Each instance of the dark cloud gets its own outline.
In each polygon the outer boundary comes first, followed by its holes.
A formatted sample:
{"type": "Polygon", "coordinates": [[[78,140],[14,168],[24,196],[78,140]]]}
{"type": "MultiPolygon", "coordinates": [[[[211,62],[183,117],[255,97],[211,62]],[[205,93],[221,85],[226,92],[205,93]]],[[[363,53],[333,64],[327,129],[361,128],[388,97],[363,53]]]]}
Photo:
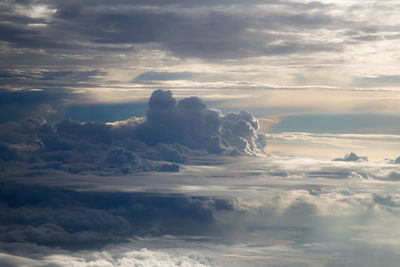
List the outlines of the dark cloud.
{"type": "MultiPolygon", "coordinates": [[[[79,87],[79,84],[85,84],[85,86],[90,86],[89,80],[90,81],[97,76],[102,76],[106,73],[100,70],[80,71],[75,70],[71,71],[47,71],[39,70],[34,72],[24,71],[4,71],[0,73],[0,83],[3,88],[10,89],[16,88],[27,91],[31,89],[49,90],[53,95],[64,91],[69,92],[64,89],[66,87],[75,86],[79,87]]],[[[7,92],[10,94],[13,92],[7,92]]]]}
{"type": "Polygon", "coordinates": [[[390,195],[387,195],[373,194],[373,202],[376,204],[384,206],[393,207],[399,207],[400,205],[400,203],[390,195]]]}
{"type": "Polygon", "coordinates": [[[105,245],[109,242],[122,242],[132,235],[157,235],[172,234],[181,235],[197,233],[210,230],[213,225],[218,223],[214,214],[218,210],[232,210],[231,204],[223,199],[215,199],[177,195],[133,193],[79,192],[71,190],[53,188],[40,186],[24,185],[9,183],[0,183],[0,214],[2,218],[0,225],[0,246],[4,250],[9,243],[31,243],[48,246],[59,246],[74,250],[83,246],[87,248],[105,245]]]}
{"type": "Polygon", "coordinates": [[[14,152],[16,151],[11,150],[7,145],[0,143],[0,157],[3,161],[7,162],[8,161],[18,160],[17,153],[14,152]]]}
{"type": "Polygon", "coordinates": [[[160,171],[164,172],[179,171],[179,164],[186,163],[193,154],[255,154],[262,153],[265,146],[265,136],[261,131],[257,120],[249,112],[231,113],[224,115],[218,110],[208,109],[204,103],[198,98],[192,97],[182,99],[177,102],[170,91],[157,90],[153,93],[149,101],[146,118],[139,118],[133,117],[125,121],[119,121],[114,123],[92,122],[83,123],[69,119],[65,119],[60,122],[51,124],[41,117],[30,117],[17,122],[8,122],[3,124],[0,130],[1,151],[0,155],[3,163],[11,168],[13,164],[23,164],[17,169],[29,171],[31,175],[36,175],[46,170],[64,171],[75,174],[82,173],[94,173],[100,175],[121,175],[145,171],[160,171]]]}
{"type": "Polygon", "coordinates": [[[17,121],[29,116],[41,116],[51,121],[54,119],[60,119],[63,115],[65,107],[64,103],[77,98],[77,95],[70,90],[71,87],[91,86],[90,82],[94,76],[100,76],[105,74],[98,70],[92,70],[90,71],[42,71],[32,72],[10,71],[4,71],[0,73],[0,123],[11,121],[17,121]]]}
{"type": "MultiPolygon", "coordinates": [[[[192,80],[199,77],[191,70],[174,69],[177,62],[184,63],[190,58],[201,59],[202,64],[207,62],[240,65],[241,60],[252,57],[276,56],[283,59],[278,62],[292,62],[297,65],[305,55],[323,52],[338,53],[348,47],[369,40],[374,36],[381,36],[382,26],[377,28],[376,33],[363,35],[360,22],[356,23],[342,13],[346,13],[346,7],[316,1],[304,3],[288,1],[189,1],[184,3],[177,1],[114,1],[112,5],[106,1],[98,1],[85,5],[78,1],[7,1],[2,3],[0,12],[1,68],[9,74],[0,74],[0,86],[9,90],[28,90],[32,88],[47,88],[51,91],[58,91],[63,88],[78,88],[86,91],[93,87],[99,88],[106,85],[116,87],[117,82],[125,83],[133,78],[129,77],[123,81],[114,81],[116,70],[129,68],[133,69],[136,76],[133,82],[159,84],[163,81],[182,79],[192,80]],[[340,35],[340,32],[352,32],[356,32],[355,36],[340,35]],[[335,38],[320,37],[322,31],[335,38]],[[300,56],[294,61],[288,57],[295,54],[300,56]],[[139,62],[134,69],[131,65],[132,61],[139,62]],[[104,75],[105,80],[97,78],[104,75]],[[110,71],[107,76],[104,71],[110,71]]],[[[318,56],[318,61],[325,61],[320,66],[327,66],[327,58],[318,56]]],[[[204,75],[200,81],[212,80],[204,75]]],[[[395,37],[396,30],[391,29],[390,34],[395,37]]],[[[220,81],[228,76],[213,79],[220,81]]],[[[365,23],[364,28],[370,27],[369,23],[365,23]]],[[[257,76],[262,75],[259,70],[257,76]]],[[[65,96],[59,96],[64,100],[65,96]]]]}
{"type": "MultiPolygon", "coordinates": [[[[120,1],[114,3],[112,8],[108,8],[109,2],[96,2],[96,5],[87,5],[83,8],[80,2],[71,1],[65,2],[53,1],[55,2],[43,2],[49,10],[55,10],[54,14],[50,12],[49,18],[28,18],[21,20],[22,15],[15,13],[6,17],[10,23],[4,25],[0,28],[2,39],[16,47],[52,49],[73,51],[79,49],[79,43],[106,44],[158,44],[163,49],[182,57],[197,57],[207,59],[239,58],[264,55],[300,53],[310,53],[318,51],[334,50],[338,49],[338,45],[334,46],[302,39],[293,35],[292,29],[332,27],[336,23],[335,19],[325,11],[329,5],[316,2],[303,4],[283,1],[277,2],[270,1],[266,2],[250,1],[245,3],[237,2],[200,3],[193,1],[186,3],[172,1],[163,2],[153,1],[144,3],[139,1],[132,2],[120,1]],[[264,13],[260,13],[252,6],[259,4],[268,5],[278,8],[279,12],[266,8],[264,13]],[[28,24],[43,23],[44,27],[29,27],[28,24]],[[243,9],[253,13],[253,19],[243,13],[243,9]],[[276,34],[271,31],[289,32],[287,34],[276,34]],[[290,12],[294,7],[300,12],[295,13],[290,12]],[[278,40],[281,45],[274,44],[278,40]],[[267,33],[265,28],[272,32],[267,33]]],[[[28,2],[22,6],[29,8],[39,4],[34,2],[28,2]]]]}
{"type": "Polygon", "coordinates": [[[332,160],[335,161],[348,161],[357,162],[364,161],[368,161],[368,159],[367,157],[359,156],[355,153],[353,152],[349,152],[351,153],[347,154],[342,158],[336,158],[332,160]]]}
{"type": "Polygon", "coordinates": [[[20,91],[12,92],[4,90],[0,90],[0,123],[4,123],[10,121],[18,121],[31,116],[40,116],[51,120],[57,117],[57,113],[53,107],[60,106],[62,100],[68,98],[68,93],[61,90],[54,91],[50,90],[36,91],[20,91]]]}
{"type": "MultiPolygon", "coordinates": [[[[85,264],[92,263],[116,265],[149,262],[156,263],[150,258],[142,255],[143,262],[131,257],[129,261],[122,261],[123,255],[146,248],[146,251],[168,251],[157,262],[157,266],[167,265],[167,255],[181,255],[182,251],[202,251],[208,257],[222,256],[222,263],[228,266],[227,258],[232,259],[232,264],[243,266],[265,265],[265,257],[274,259],[278,266],[298,265],[301,257],[303,265],[350,265],[355,262],[365,266],[376,266],[376,260],[368,265],[364,255],[371,255],[371,260],[384,255],[376,251],[380,247],[390,255],[397,255],[397,243],[382,247],[382,240],[392,237],[399,212],[399,194],[395,189],[396,181],[371,183],[356,177],[365,172],[370,176],[386,174],[391,170],[396,170],[396,166],[381,162],[369,164],[338,164],[330,161],[283,157],[254,158],[244,157],[233,160],[218,155],[217,159],[229,161],[219,166],[189,166],[183,175],[169,174],[147,174],[124,177],[103,177],[58,175],[54,172],[50,177],[9,177],[0,186],[0,250],[15,257],[0,254],[0,262],[19,263],[17,255],[36,260],[38,266],[54,265],[71,266],[73,262],[85,264]],[[343,173],[348,171],[353,173],[353,180],[328,180],[329,173],[343,173]],[[317,181],[312,173],[320,170],[317,181]],[[147,193],[135,193],[128,190],[140,190],[147,193]],[[36,183],[47,186],[34,186],[26,183],[36,183]],[[363,248],[367,239],[369,245],[368,249],[363,248]],[[273,175],[284,172],[288,175],[273,175]]],[[[103,164],[124,165],[136,160],[129,148],[110,148],[103,164]]],[[[69,157],[66,152],[55,151],[52,157],[67,162],[69,157]]],[[[137,141],[134,145],[138,150],[146,145],[137,141]]],[[[384,266],[394,266],[398,261],[394,260],[384,266]]],[[[42,133],[49,133],[49,129],[41,129],[42,133]]],[[[198,259],[196,255],[190,254],[190,258],[198,259]]],[[[170,149],[172,144],[162,144],[170,149]]],[[[35,264],[25,262],[29,267],[35,264]]],[[[235,114],[243,119],[244,115],[235,114]]],[[[183,264],[177,260],[176,265],[183,264]]]]}

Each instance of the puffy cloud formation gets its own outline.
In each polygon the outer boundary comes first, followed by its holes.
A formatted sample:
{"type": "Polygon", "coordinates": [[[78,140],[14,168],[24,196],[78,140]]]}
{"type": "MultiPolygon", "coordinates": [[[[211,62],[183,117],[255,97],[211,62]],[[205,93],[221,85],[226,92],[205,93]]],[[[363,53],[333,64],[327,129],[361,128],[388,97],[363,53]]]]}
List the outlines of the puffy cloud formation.
{"type": "Polygon", "coordinates": [[[206,105],[197,97],[184,98],[176,103],[170,91],[156,90],[152,95],[149,102],[149,107],[146,121],[137,127],[137,137],[148,144],[167,143],[178,143],[193,149],[204,149],[211,153],[219,154],[228,151],[232,152],[257,153],[261,153],[265,145],[265,136],[260,131],[258,121],[250,113],[243,111],[239,113],[229,113],[224,116],[220,111],[212,109],[207,109],[206,105]]]}
{"type": "Polygon", "coordinates": [[[342,158],[336,158],[332,160],[335,161],[350,161],[354,162],[361,161],[368,161],[368,159],[367,157],[359,156],[355,153],[353,152],[349,152],[351,153],[347,154],[342,158]]]}
{"type": "Polygon", "coordinates": [[[150,97],[146,118],[139,118],[133,117],[127,120],[110,123],[91,122],[82,123],[68,119],[52,125],[41,117],[27,118],[19,122],[8,122],[3,124],[0,130],[0,158],[3,167],[10,168],[19,164],[18,169],[28,170],[34,175],[47,170],[65,171],[71,173],[94,173],[100,175],[119,175],[144,171],[151,171],[174,172],[179,171],[179,163],[188,162],[192,154],[225,154],[230,155],[263,153],[265,145],[265,136],[261,131],[257,120],[249,112],[231,113],[224,115],[219,110],[209,109],[198,97],[191,97],[176,101],[170,91],[156,90],[150,97]]]}

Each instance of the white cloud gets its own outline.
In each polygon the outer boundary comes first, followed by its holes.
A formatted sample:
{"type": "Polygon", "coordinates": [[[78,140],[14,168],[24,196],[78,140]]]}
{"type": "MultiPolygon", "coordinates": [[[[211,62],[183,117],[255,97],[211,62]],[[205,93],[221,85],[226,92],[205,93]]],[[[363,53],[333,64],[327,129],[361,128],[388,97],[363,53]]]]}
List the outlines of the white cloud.
{"type": "Polygon", "coordinates": [[[144,248],[139,250],[131,250],[126,252],[110,251],[95,252],[83,254],[82,256],[62,255],[63,254],[47,256],[40,260],[23,257],[19,257],[2,253],[0,255],[0,263],[6,266],[30,266],[34,267],[39,266],[44,266],[71,267],[84,267],[88,266],[99,267],[121,267],[125,266],[140,267],[166,266],[170,267],[185,266],[201,267],[220,266],[214,264],[205,256],[195,252],[196,251],[175,251],[151,250],[144,248]]]}

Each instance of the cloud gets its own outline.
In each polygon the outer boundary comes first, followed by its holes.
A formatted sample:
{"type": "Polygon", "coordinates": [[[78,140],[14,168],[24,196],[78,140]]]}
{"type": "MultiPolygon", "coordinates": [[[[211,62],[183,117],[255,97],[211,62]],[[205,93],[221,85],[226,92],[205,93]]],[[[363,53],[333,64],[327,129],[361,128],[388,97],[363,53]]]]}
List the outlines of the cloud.
{"type": "MultiPolygon", "coordinates": [[[[337,112],[377,111],[391,113],[396,109],[395,93],[340,91],[333,100],[331,89],[321,94],[321,89],[354,84],[364,87],[394,86],[400,81],[393,71],[397,56],[397,43],[399,5],[394,1],[324,2],[276,1],[133,1],[99,1],[85,5],[80,1],[24,1],[0,2],[1,85],[4,89],[0,96],[0,173],[2,181],[0,199],[0,249],[12,255],[0,254],[0,265],[65,265],[184,265],[249,266],[271,264],[279,266],[397,266],[399,261],[398,202],[399,165],[380,161],[361,161],[356,164],[349,160],[363,158],[358,156],[345,156],[342,162],[270,155],[260,158],[243,156],[259,154],[265,146],[265,140],[254,117],[246,112],[224,114],[208,107],[196,97],[180,99],[194,92],[210,99],[225,99],[235,96],[237,106],[249,105],[262,107],[264,114],[328,111],[337,112]],[[50,120],[55,107],[89,101],[115,102],[141,98],[152,88],[176,88],[179,99],[162,90],[153,94],[146,118],[137,118],[111,123],[50,120]],[[306,78],[306,85],[297,93],[293,90],[276,99],[270,89],[283,88],[294,73],[306,78]],[[194,78],[186,70],[208,74],[194,78]],[[298,107],[293,107],[293,95],[298,97],[298,107]]],[[[288,151],[300,143],[306,143],[300,149],[315,157],[316,151],[307,140],[320,148],[342,147],[342,151],[326,152],[329,157],[351,151],[374,157],[362,148],[381,154],[376,158],[393,157],[399,152],[381,156],[389,146],[395,152],[398,138],[394,136],[351,136],[300,134],[275,135],[277,143],[286,139],[288,151]],[[343,151],[343,142],[352,147],[343,151]]],[[[321,116],[316,130],[316,117],[296,117],[286,130],[346,131],[396,133],[395,124],[369,114],[361,116],[362,131],[354,116],[344,122],[338,116],[326,124],[328,116],[321,116]]],[[[297,89],[295,80],[289,89],[297,89]]],[[[279,125],[285,128],[286,119],[279,125]]]]}
{"type": "Polygon", "coordinates": [[[391,207],[399,207],[400,205],[398,198],[398,195],[394,197],[390,195],[384,195],[374,194],[373,197],[374,204],[375,203],[379,205],[391,207]]]}
{"type": "Polygon", "coordinates": [[[76,256],[59,254],[47,256],[40,260],[22,256],[15,256],[3,253],[0,253],[0,264],[7,267],[26,266],[38,267],[41,266],[55,266],[59,267],[68,266],[84,267],[89,265],[92,266],[103,266],[107,267],[116,266],[172,266],[192,266],[199,267],[220,266],[220,264],[216,264],[215,260],[211,259],[210,257],[198,252],[190,250],[175,251],[151,249],[141,248],[143,249],[132,249],[129,251],[104,251],[101,253],[89,253],[76,256]]]}
{"type": "Polygon", "coordinates": [[[62,105],[61,104],[62,99],[68,98],[69,93],[62,90],[56,92],[51,90],[33,91],[23,91],[11,92],[0,89],[0,123],[4,123],[10,121],[18,121],[28,117],[37,116],[43,117],[53,121],[59,118],[59,113],[53,107],[62,105]]]}
{"type": "Polygon", "coordinates": [[[368,158],[366,157],[359,156],[353,152],[349,152],[351,153],[347,154],[342,158],[336,158],[332,160],[335,161],[348,161],[355,162],[364,161],[368,161],[368,158]]]}
{"type": "MultiPolygon", "coordinates": [[[[356,263],[365,266],[376,266],[375,255],[388,255],[387,266],[394,266],[398,261],[397,223],[400,196],[396,190],[397,180],[378,180],[399,168],[394,164],[383,162],[362,162],[358,163],[273,156],[257,157],[234,157],[203,155],[204,165],[183,165],[181,173],[145,173],[128,176],[118,176],[72,175],[56,173],[33,178],[25,176],[6,176],[0,186],[0,215],[4,215],[0,223],[0,247],[6,255],[2,255],[1,260],[18,263],[24,259],[14,257],[20,254],[40,265],[57,263],[61,266],[82,263],[94,262],[116,266],[127,262],[150,263],[157,259],[161,266],[165,263],[186,262],[220,266],[231,265],[247,266],[262,265],[268,260],[273,260],[278,267],[299,264],[299,257],[304,265],[347,265],[356,263]]],[[[131,162],[132,156],[127,149],[110,150],[111,164],[123,165],[131,162]]],[[[66,155],[57,155],[62,160],[66,155]]]]}
{"type": "Polygon", "coordinates": [[[71,190],[40,186],[0,183],[1,201],[0,215],[5,218],[0,224],[0,246],[2,247],[8,243],[31,243],[47,246],[58,246],[68,249],[72,249],[76,246],[94,247],[112,242],[123,242],[130,235],[151,235],[155,236],[169,234],[181,235],[199,233],[210,230],[218,223],[215,213],[232,210],[232,206],[224,199],[217,200],[206,197],[189,197],[179,194],[161,194],[122,192],[79,192],[71,190]]]}
{"type": "MultiPolygon", "coordinates": [[[[88,43],[95,47],[100,44],[155,44],[163,50],[169,51],[180,57],[196,57],[210,60],[243,58],[277,54],[310,53],[337,50],[341,43],[332,44],[326,42],[310,40],[293,33],[292,29],[309,30],[324,28],[336,28],[331,25],[347,23],[344,18],[330,14],[329,9],[341,9],[337,6],[320,3],[311,4],[295,3],[290,1],[268,2],[251,1],[246,3],[238,2],[225,2],[213,3],[209,2],[184,4],[174,1],[163,2],[155,1],[150,3],[118,1],[114,3],[112,12],[108,7],[109,3],[103,2],[93,6],[80,7],[80,2],[72,1],[67,4],[57,1],[50,3],[38,3],[29,1],[22,4],[8,3],[3,5],[10,10],[6,16],[10,23],[3,25],[2,39],[16,47],[54,49],[74,51],[86,47],[82,44],[88,43]],[[18,10],[31,9],[41,7],[48,12],[46,17],[30,16],[29,12],[18,12],[18,10]],[[33,27],[28,25],[43,25],[43,27],[33,27]],[[100,20],[104,27],[97,27],[100,20]],[[74,36],[74,43],[67,36],[74,36]],[[252,20],[244,14],[252,14],[252,20]],[[297,14],[291,10],[298,10],[297,14]]],[[[123,52],[127,48],[115,49],[123,52]]]]}
{"type": "MultiPolygon", "coordinates": [[[[396,191],[388,192],[397,182],[347,178],[331,178],[329,174],[348,172],[366,173],[371,177],[389,168],[393,170],[398,168],[392,164],[369,162],[357,164],[296,158],[270,157],[260,158],[249,157],[231,158],[225,157],[226,162],[222,165],[188,166],[182,174],[157,173],[120,177],[73,176],[63,175],[32,178],[24,177],[13,177],[0,184],[0,213],[6,215],[0,223],[0,246],[4,254],[0,260],[17,263],[24,261],[41,265],[57,263],[62,266],[93,262],[104,265],[116,266],[131,263],[149,264],[156,262],[160,265],[184,263],[222,266],[234,264],[245,266],[263,265],[267,259],[275,262],[278,267],[298,264],[300,257],[303,264],[313,266],[359,263],[365,266],[375,266],[375,255],[388,255],[387,266],[396,266],[398,242],[392,237],[398,235],[396,228],[400,197],[396,191]],[[40,187],[20,182],[40,183],[40,187]],[[286,172],[285,176],[273,175],[278,172],[286,172]],[[312,176],[313,172],[319,172],[319,176],[312,176]],[[14,258],[20,254],[27,258],[14,258]],[[365,255],[372,255],[366,261],[365,255]]],[[[118,151],[118,158],[125,151],[118,151]]]]}
{"type": "MultiPolygon", "coordinates": [[[[41,70],[36,70],[34,69],[29,71],[25,70],[10,70],[1,72],[0,75],[1,83],[3,88],[12,89],[19,89],[20,92],[14,92],[15,95],[21,94],[22,89],[26,90],[35,89],[39,89],[43,90],[48,88],[53,90],[57,88],[65,88],[73,86],[75,87],[90,86],[90,83],[97,77],[103,76],[107,73],[98,69],[88,70],[71,70],[67,71],[41,70]]],[[[11,92],[7,92],[11,95],[11,92]]]]}
{"type": "Polygon", "coordinates": [[[10,149],[7,145],[0,143],[0,157],[3,161],[7,162],[8,161],[17,160],[18,157],[17,156],[16,152],[10,149]]]}
{"type": "Polygon", "coordinates": [[[119,175],[154,170],[162,172],[179,171],[179,164],[186,163],[192,154],[200,153],[225,154],[262,154],[265,146],[265,136],[261,131],[257,120],[249,112],[231,113],[223,115],[220,111],[208,108],[199,98],[189,97],[176,101],[170,91],[156,90],[150,98],[146,118],[139,118],[133,117],[127,120],[111,123],[93,122],[83,123],[67,119],[54,124],[49,124],[43,118],[37,117],[28,118],[18,122],[6,122],[0,131],[1,149],[1,155],[4,162],[16,161],[25,162],[25,169],[38,173],[47,170],[55,170],[73,173],[95,173],[99,175],[119,175]]]}
{"type": "Polygon", "coordinates": [[[139,82],[160,81],[164,81],[183,80],[189,80],[193,78],[195,78],[199,75],[198,73],[190,72],[145,72],[133,78],[133,82],[139,82]]]}
{"type": "Polygon", "coordinates": [[[264,135],[260,132],[258,121],[249,113],[242,111],[238,114],[234,113],[229,113],[224,116],[220,111],[212,109],[207,109],[206,105],[197,97],[184,98],[176,103],[170,91],[163,91],[160,90],[153,92],[149,102],[149,109],[144,123],[138,126],[138,138],[145,141],[147,144],[166,143],[179,143],[193,149],[204,149],[211,153],[219,153],[226,151],[252,153],[260,153],[265,146],[264,135]]]}
{"type": "MultiPolygon", "coordinates": [[[[259,92],[248,92],[249,85],[255,89],[294,88],[300,84],[314,88],[348,88],[354,77],[381,78],[383,71],[365,69],[364,59],[380,61],[382,68],[390,69],[394,51],[385,48],[385,53],[371,53],[363,40],[355,42],[354,38],[378,36],[372,49],[397,46],[387,40],[386,35],[396,36],[397,28],[393,26],[397,15],[392,4],[381,4],[378,12],[367,3],[359,4],[357,8],[341,3],[282,1],[235,1],[184,3],[175,1],[127,2],[123,0],[115,1],[112,6],[106,1],[84,6],[78,1],[65,2],[57,0],[51,2],[45,1],[3,2],[1,8],[1,59],[3,72],[0,76],[1,85],[8,91],[38,89],[44,89],[55,92],[65,91],[73,94],[59,96],[61,104],[79,105],[83,102],[93,104],[98,101],[110,103],[140,98],[146,95],[149,88],[165,88],[188,89],[200,96],[206,90],[215,89],[209,98],[227,99],[235,95],[242,100],[241,94],[222,94],[222,90],[246,89],[247,94],[252,96],[246,103],[254,104],[257,99],[262,99],[259,92]],[[307,78],[307,84],[289,80],[293,73],[307,78]],[[359,69],[359,73],[342,75],[342,64],[351,69],[359,69]],[[366,20],[369,13],[375,12],[375,22],[366,20]],[[370,56],[380,54],[379,60],[370,56]],[[129,93],[135,89],[135,96],[129,93]],[[138,62],[133,67],[131,62],[138,62]],[[355,59],[348,63],[349,58],[355,59]]],[[[359,97],[346,102],[340,101],[322,105],[318,101],[317,109],[334,108],[343,112],[343,105],[352,105],[344,109],[353,112],[359,97]]],[[[274,102],[275,107],[293,110],[290,98],[283,103],[274,102]]],[[[390,73],[387,78],[396,82],[396,73],[390,73]]],[[[389,109],[393,112],[392,106],[382,105],[389,109]]],[[[180,91],[181,96],[191,93],[180,91]]],[[[22,104],[13,109],[18,112],[22,104]]],[[[1,114],[7,113],[11,108],[1,114]]]]}

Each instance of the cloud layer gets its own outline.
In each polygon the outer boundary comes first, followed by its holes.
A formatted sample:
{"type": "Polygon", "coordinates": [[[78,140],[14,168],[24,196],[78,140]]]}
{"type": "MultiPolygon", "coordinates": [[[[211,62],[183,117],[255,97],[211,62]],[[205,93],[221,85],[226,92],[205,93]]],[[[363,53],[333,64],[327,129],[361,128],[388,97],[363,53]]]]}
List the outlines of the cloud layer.
{"type": "Polygon", "coordinates": [[[228,202],[206,198],[192,198],[184,195],[139,193],[79,192],[48,187],[1,183],[0,185],[1,197],[0,201],[2,205],[1,212],[3,219],[0,226],[1,230],[0,243],[33,243],[46,246],[56,246],[73,250],[81,246],[96,248],[111,242],[123,242],[130,235],[156,235],[173,234],[177,235],[192,234],[195,227],[199,229],[198,235],[216,223],[214,212],[233,209],[232,205],[228,202]]]}
{"type": "Polygon", "coordinates": [[[289,157],[249,157],[231,158],[219,156],[227,161],[223,164],[211,165],[184,166],[182,173],[157,173],[112,177],[60,175],[53,175],[34,177],[9,177],[0,184],[0,213],[4,219],[0,223],[0,247],[3,252],[0,256],[0,263],[15,266],[26,264],[33,266],[53,265],[62,266],[97,264],[101,266],[120,266],[124,264],[165,265],[178,266],[184,264],[203,266],[263,266],[267,262],[279,266],[315,266],[344,265],[375,266],[379,263],[394,267],[398,262],[398,232],[396,227],[400,210],[400,193],[398,185],[398,165],[386,162],[344,162],[305,159],[289,157]]]}

